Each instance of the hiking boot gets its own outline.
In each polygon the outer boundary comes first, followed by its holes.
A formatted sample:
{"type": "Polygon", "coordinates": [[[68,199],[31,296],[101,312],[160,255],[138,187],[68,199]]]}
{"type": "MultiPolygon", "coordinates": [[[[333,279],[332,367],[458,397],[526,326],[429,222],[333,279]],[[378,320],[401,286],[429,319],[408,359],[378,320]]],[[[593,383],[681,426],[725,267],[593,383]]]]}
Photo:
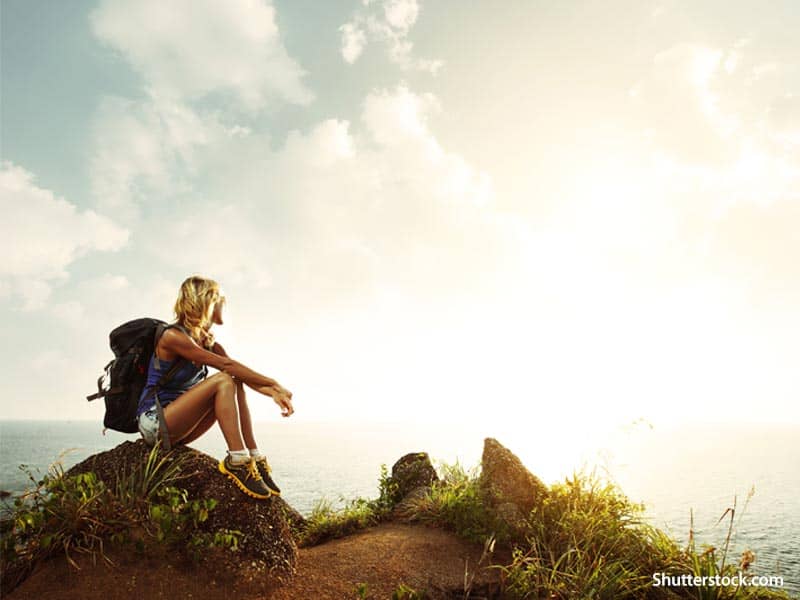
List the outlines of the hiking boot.
{"type": "Polygon", "coordinates": [[[271,477],[271,472],[272,470],[265,456],[261,454],[255,461],[260,475],[267,487],[273,495],[280,495],[280,490],[271,477]]]}
{"type": "Polygon", "coordinates": [[[229,477],[245,494],[258,499],[267,499],[272,495],[270,490],[263,481],[256,466],[255,462],[252,458],[247,462],[240,465],[235,465],[231,463],[230,456],[226,456],[218,465],[219,471],[229,477]]]}

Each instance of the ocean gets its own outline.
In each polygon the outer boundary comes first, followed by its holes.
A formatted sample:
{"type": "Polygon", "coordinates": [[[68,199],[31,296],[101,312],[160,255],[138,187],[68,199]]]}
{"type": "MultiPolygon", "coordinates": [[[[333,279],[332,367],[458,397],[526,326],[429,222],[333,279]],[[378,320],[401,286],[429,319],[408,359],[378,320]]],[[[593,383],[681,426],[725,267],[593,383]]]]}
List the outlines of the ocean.
{"type": "MultiPolygon", "coordinates": [[[[306,516],[322,497],[339,507],[353,497],[377,497],[381,464],[390,466],[405,453],[427,451],[436,467],[457,462],[469,470],[479,465],[484,439],[489,434],[517,454],[526,466],[548,484],[561,481],[575,470],[588,470],[616,483],[631,500],[645,503],[647,519],[684,545],[688,539],[691,509],[698,548],[704,543],[722,548],[728,528],[728,517],[718,524],[719,517],[736,502],[736,512],[729,560],[737,561],[744,548],[756,553],[756,573],[784,576],[784,590],[800,594],[800,426],[762,426],[688,427],[662,429],[639,425],[595,436],[534,436],[523,428],[501,434],[470,428],[423,424],[408,425],[379,423],[354,425],[280,421],[256,423],[255,427],[261,450],[268,456],[284,499],[306,516]]],[[[124,441],[138,438],[110,431],[103,435],[100,423],[81,421],[0,421],[0,490],[16,493],[31,484],[21,464],[40,476],[59,458],[65,469],[95,453],[109,449],[124,441]]],[[[226,446],[219,429],[215,427],[191,446],[215,457],[223,457],[226,446]]]]}

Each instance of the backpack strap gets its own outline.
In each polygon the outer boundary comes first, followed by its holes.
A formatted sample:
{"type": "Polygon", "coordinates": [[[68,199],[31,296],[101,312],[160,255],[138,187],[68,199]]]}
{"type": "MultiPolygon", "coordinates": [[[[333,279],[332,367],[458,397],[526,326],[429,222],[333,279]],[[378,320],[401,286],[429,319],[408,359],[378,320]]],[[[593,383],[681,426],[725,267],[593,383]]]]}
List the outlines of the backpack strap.
{"type": "Polygon", "coordinates": [[[162,446],[165,450],[169,450],[171,446],[164,416],[163,407],[158,396],[158,389],[173,377],[183,364],[184,359],[177,360],[170,368],[168,372],[162,375],[156,385],[148,391],[146,399],[155,394],[155,406],[158,417],[159,427],[159,434],[162,441],[162,446]]]}
{"type": "MultiPolygon", "coordinates": [[[[162,406],[158,396],[158,390],[177,373],[177,372],[187,361],[182,357],[178,356],[174,363],[166,373],[162,375],[154,388],[151,388],[151,393],[155,395],[155,404],[159,425],[159,435],[162,443],[162,447],[166,450],[171,450],[171,445],[162,406]]],[[[180,325],[176,323],[174,324],[159,324],[156,328],[154,336],[154,366],[160,370],[160,361],[156,351],[158,343],[161,337],[166,330],[173,327],[177,328],[187,334],[186,330],[180,325]]]]}
{"type": "Polygon", "coordinates": [[[110,377],[110,368],[114,362],[113,358],[104,368],[103,374],[98,378],[97,383],[98,392],[90,395],[85,398],[90,401],[100,398],[112,393],[115,393],[120,390],[116,388],[107,390],[103,390],[103,382],[106,377],[110,377]]]}
{"type": "MultiPolygon", "coordinates": [[[[154,333],[154,338],[153,351],[154,357],[153,359],[155,368],[161,371],[161,366],[159,357],[158,357],[156,349],[159,341],[164,332],[170,327],[168,325],[161,323],[158,324],[154,333]]],[[[159,381],[159,385],[164,382],[159,381]]]]}

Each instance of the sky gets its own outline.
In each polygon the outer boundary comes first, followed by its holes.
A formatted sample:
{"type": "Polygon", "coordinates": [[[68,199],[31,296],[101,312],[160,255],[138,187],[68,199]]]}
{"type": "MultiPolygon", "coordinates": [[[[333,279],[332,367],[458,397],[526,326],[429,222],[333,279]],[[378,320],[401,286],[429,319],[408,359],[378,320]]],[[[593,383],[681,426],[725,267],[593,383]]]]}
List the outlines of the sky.
{"type": "MultiPolygon", "coordinates": [[[[85,401],[110,354],[108,332],[121,323],[144,315],[169,320],[179,284],[196,273],[217,279],[227,297],[225,325],[214,330],[231,356],[293,390],[296,421],[436,423],[569,434],[628,423],[799,423],[800,209],[800,15],[794,2],[667,1],[459,2],[448,0],[225,0],[78,0],[71,2],[1,0],[0,228],[6,254],[0,265],[2,419],[102,419],[103,405],[85,401]]],[[[255,420],[280,421],[278,405],[252,391],[248,395],[255,420]]]]}

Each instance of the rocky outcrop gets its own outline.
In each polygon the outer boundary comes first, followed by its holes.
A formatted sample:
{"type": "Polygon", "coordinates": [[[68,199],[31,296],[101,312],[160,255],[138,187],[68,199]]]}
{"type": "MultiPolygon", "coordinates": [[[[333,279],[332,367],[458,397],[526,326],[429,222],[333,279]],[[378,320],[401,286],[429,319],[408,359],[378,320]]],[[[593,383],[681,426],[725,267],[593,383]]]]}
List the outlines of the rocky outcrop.
{"type": "Polygon", "coordinates": [[[392,509],[390,515],[391,518],[403,522],[409,522],[414,521],[418,508],[430,491],[430,487],[420,486],[407,493],[392,509]]]}
{"type": "Polygon", "coordinates": [[[431,486],[440,479],[431,463],[429,456],[426,452],[407,453],[393,464],[389,484],[395,488],[391,500],[393,507],[390,517],[405,521],[413,515],[416,502],[427,494],[431,486]]]}
{"type": "Polygon", "coordinates": [[[517,456],[493,438],[485,438],[482,460],[482,470],[479,480],[480,486],[490,506],[501,520],[518,529],[533,509],[539,506],[548,493],[547,486],[525,467],[517,456]]]}
{"type": "MultiPolygon", "coordinates": [[[[217,460],[201,452],[186,446],[179,446],[167,453],[161,453],[167,464],[177,460],[181,462],[180,479],[171,484],[187,490],[189,499],[215,499],[217,504],[205,522],[199,524],[199,529],[213,533],[221,529],[237,530],[244,533],[235,556],[236,564],[248,564],[249,575],[281,580],[295,575],[297,549],[290,527],[303,528],[303,517],[280,497],[263,500],[254,499],[244,494],[227,478],[218,471],[217,460]]],[[[131,472],[132,467],[144,465],[151,449],[141,439],[134,442],[127,441],[112,449],[92,456],[71,468],[65,475],[71,475],[91,471],[108,486],[114,486],[118,476],[131,472]]]]}
{"type": "Polygon", "coordinates": [[[439,481],[438,476],[426,452],[408,453],[402,457],[393,465],[391,475],[393,481],[397,483],[398,487],[398,493],[401,498],[413,490],[420,487],[429,487],[435,482],[439,481]]]}
{"type": "MultiPolygon", "coordinates": [[[[160,574],[156,579],[160,582],[170,574],[191,579],[191,573],[202,573],[213,585],[222,584],[223,597],[245,597],[237,592],[232,596],[227,581],[233,581],[239,590],[264,592],[286,587],[288,597],[312,597],[307,594],[296,594],[297,590],[307,587],[305,579],[324,575],[324,587],[329,587],[329,558],[314,564],[299,579],[298,552],[294,536],[308,526],[304,517],[278,496],[264,502],[246,496],[218,471],[216,459],[186,446],[180,446],[157,457],[168,465],[180,463],[180,478],[170,484],[185,489],[190,499],[215,499],[218,503],[198,528],[212,533],[221,529],[236,530],[244,533],[237,552],[212,552],[202,560],[200,571],[184,570],[180,564],[173,564],[172,550],[165,548],[153,564],[160,574]]],[[[485,508],[505,539],[522,540],[529,531],[529,521],[548,493],[547,487],[523,466],[520,459],[493,438],[486,438],[484,444],[481,473],[478,483],[485,508]]],[[[378,527],[406,526],[416,517],[439,478],[426,452],[404,454],[393,466],[388,481],[393,509],[388,521],[378,527]]],[[[121,444],[111,450],[94,455],[71,468],[65,475],[69,476],[90,471],[113,489],[118,479],[147,463],[151,449],[141,440],[121,444]]],[[[150,572],[151,566],[141,571],[134,571],[131,582],[142,579],[141,589],[152,588],[144,574],[150,572]]],[[[384,573],[377,581],[394,580],[396,572],[384,573]]],[[[437,528],[418,529],[416,535],[428,535],[437,528]]],[[[362,553],[372,561],[376,550],[371,548],[362,553]]],[[[210,589],[202,592],[203,597],[216,598],[210,589]]],[[[136,568],[138,553],[126,568],[136,568]]],[[[361,570],[352,575],[362,582],[361,570]]],[[[353,562],[350,556],[346,561],[351,567],[353,562]]],[[[76,585],[81,586],[79,578],[74,577],[76,585]]],[[[323,551],[338,552],[338,547],[323,551]]],[[[379,548],[387,547],[384,539],[379,548]]],[[[93,571],[92,577],[103,577],[93,571]]],[[[368,537],[358,536],[362,542],[368,537]]],[[[75,597],[89,597],[76,593],[75,597]]],[[[41,597],[40,593],[28,597],[41,597]]]]}

